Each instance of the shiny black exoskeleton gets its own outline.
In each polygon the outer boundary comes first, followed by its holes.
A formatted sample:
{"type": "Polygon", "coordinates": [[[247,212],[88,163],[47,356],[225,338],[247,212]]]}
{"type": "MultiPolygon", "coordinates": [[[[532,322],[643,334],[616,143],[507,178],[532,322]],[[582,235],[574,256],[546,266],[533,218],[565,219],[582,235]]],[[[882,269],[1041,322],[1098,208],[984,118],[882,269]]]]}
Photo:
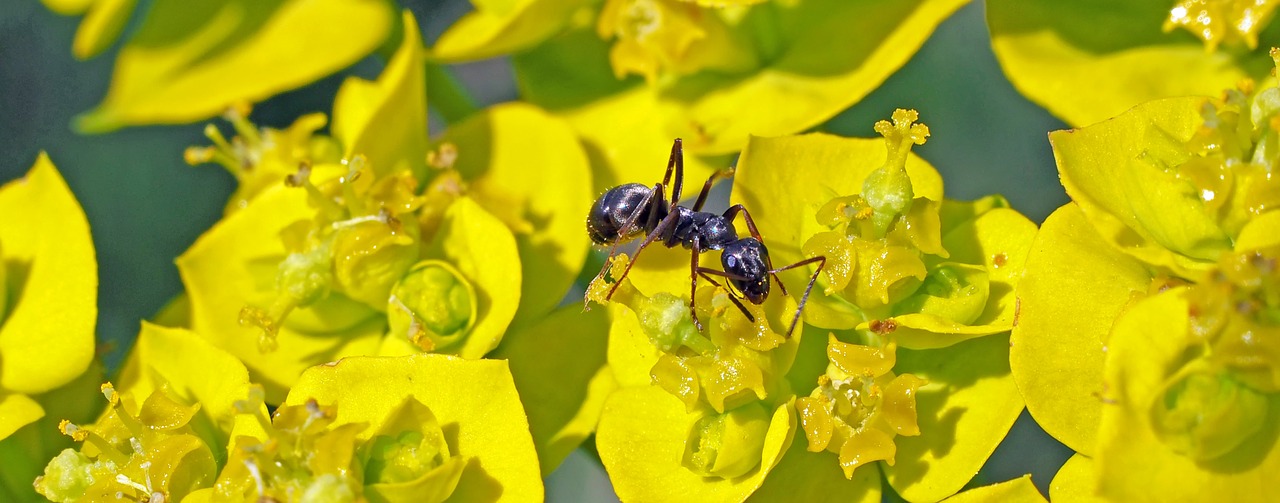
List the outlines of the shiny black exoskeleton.
{"type": "MultiPolygon", "coordinates": [[[[678,244],[691,251],[691,283],[690,308],[695,325],[701,330],[702,326],[693,308],[698,276],[720,286],[710,275],[724,277],[748,301],[757,305],[764,302],[770,290],[770,276],[777,280],[779,288],[785,295],[787,290],[775,273],[813,263],[819,264],[810,280],[787,333],[788,338],[794,329],[819,272],[825,264],[824,256],[813,257],[778,269],[773,268],[765,245],[749,213],[741,204],[732,206],[722,214],[701,211],[714,181],[721,173],[714,174],[707,180],[692,208],[679,205],[683,179],[683,156],[681,139],[675,139],[663,181],[651,188],[637,183],[624,184],[608,190],[594,202],[588,215],[587,226],[590,237],[597,245],[612,245],[608,261],[612,260],[618,245],[645,235],[645,239],[636,251],[636,256],[653,241],[660,240],[667,248],[673,248],[678,244]],[[710,250],[721,250],[722,271],[699,266],[699,254],[710,250]],[[740,239],[732,222],[740,212],[751,235],[740,239]],[[667,184],[672,186],[671,201],[667,201],[665,191],[667,184]]],[[[611,298],[618,285],[634,264],[634,259],[617,279],[605,298],[611,298]]],[[[730,289],[730,298],[748,319],[755,320],[730,289]]]]}

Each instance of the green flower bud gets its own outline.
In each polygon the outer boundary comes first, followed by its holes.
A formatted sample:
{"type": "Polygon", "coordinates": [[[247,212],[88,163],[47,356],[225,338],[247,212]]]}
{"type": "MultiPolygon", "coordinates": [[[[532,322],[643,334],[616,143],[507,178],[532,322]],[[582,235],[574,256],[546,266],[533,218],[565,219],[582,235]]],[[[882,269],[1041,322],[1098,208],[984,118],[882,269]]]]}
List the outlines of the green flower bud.
{"type": "Polygon", "coordinates": [[[762,402],[757,401],[721,414],[708,414],[693,424],[687,440],[683,462],[685,467],[703,476],[711,477],[732,478],[740,476],[759,466],[762,458],[765,436],[768,431],[771,416],[769,411],[762,402]]]}
{"type": "Polygon", "coordinates": [[[454,266],[439,260],[426,260],[414,265],[392,288],[388,305],[388,317],[391,333],[408,337],[418,346],[427,351],[453,346],[464,339],[476,322],[477,312],[476,293],[471,283],[454,266]]]}
{"type": "Polygon", "coordinates": [[[913,295],[905,299],[895,306],[894,315],[918,313],[934,315],[967,325],[972,323],[982,314],[985,309],[989,294],[989,283],[987,271],[983,267],[952,263],[945,263],[936,267],[927,276],[913,295]]]}
{"type": "Polygon", "coordinates": [[[1164,391],[1156,396],[1150,410],[1150,417],[1154,430],[1164,443],[1174,450],[1198,461],[1212,460],[1232,451],[1261,428],[1267,416],[1268,401],[1265,396],[1242,384],[1227,372],[1215,371],[1194,363],[1168,381],[1164,391]]]}

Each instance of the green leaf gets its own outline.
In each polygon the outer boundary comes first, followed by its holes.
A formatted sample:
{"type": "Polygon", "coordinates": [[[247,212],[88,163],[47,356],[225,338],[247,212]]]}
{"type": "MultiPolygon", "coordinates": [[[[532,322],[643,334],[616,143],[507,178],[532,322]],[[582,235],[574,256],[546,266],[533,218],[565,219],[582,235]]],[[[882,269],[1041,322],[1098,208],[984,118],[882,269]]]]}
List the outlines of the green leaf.
{"type": "MultiPolygon", "coordinates": [[[[538,460],[516,388],[506,362],[494,360],[465,360],[446,355],[419,354],[403,357],[352,357],[330,364],[313,367],[305,371],[289,394],[287,404],[301,404],[313,398],[322,405],[337,405],[336,425],[355,423],[380,424],[385,416],[410,396],[429,408],[443,429],[446,440],[455,455],[474,458],[466,466],[451,498],[458,501],[520,501],[544,494],[538,460]]],[[[375,432],[367,429],[357,436],[365,440],[375,432]]]]}
{"type": "Polygon", "coordinates": [[[1028,503],[1047,503],[1045,499],[1039,492],[1031,480],[1031,475],[1025,475],[1016,479],[970,489],[943,500],[948,503],[972,503],[995,502],[1028,503]]]}
{"type": "Polygon", "coordinates": [[[346,67],[373,51],[389,36],[396,14],[384,0],[236,0],[196,4],[181,0],[159,0],[154,3],[136,34],[120,49],[107,97],[93,110],[78,117],[74,126],[80,131],[98,133],[132,125],[187,123],[212,117],[239,103],[260,101],[278,93],[301,86],[346,67]]]}
{"type": "Polygon", "coordinates": [[[4,279],[9,308],[0,320],[0,389],[25,394],[45,392],[68,383],[87,369],[95,351],[94,333],[97,314],[98,278],[94,247],[84,212],[48,156],[41,153],[30,171],[22,178],[0,186],[0,215],[6,216],[0,224],[0,266],[5,269],[4,279]]]}
{"type": "Polygon", "coordinates": [[[1137,260],[1113,248],[1099,236],[1078,206],[1070,203],[1058,209],[1045,220],[1033,243],[1018,290],[1019,316],[1012,333],[1011,363],[1014,377],[1027,403],[1028,410],[1045,431],[1074,450],[1087,455],[1093,454],[1099,421],[1103,405],[1096,395],[1103,390],[1103,349],[1112,323],[1133,297],[1144,294],[1152,280],[1152,274],[1137,260]]]}
{"type": "Polygon", "coordinates": [[[609,331],[609,319],[603,308],[584,313],[578,304],[571,304],[557,310],[530,326],[508,333],[492,357],[507,360],[527,415],[544,477],[550,473],[595,430],[605,400],[615,387],[613,374],[606,365],[606,339],[602,336],[609,331]]]}
{"type": "Polygon", "coordinates": [[[1159,98],[1194,95],[1215,96],[1245,78],[1264,79],[1274,66],[1266,49],[1280,44],[1280,31],[1274,22],[1263,34],[1255,51],[1242,47],[1224,47],[1208,52],[1200,40],[1181,30],[1166,33],[1161,28],[1176,2],[1168,0],[1135,0],[1120,2],[1101,0],[1062,2],[1051,0],[992,0],[987,6],[987,20],[991,33],[992,47],[1011,83],[1029,98],[1073,126],[1092,124],[1118,115],[1134,105],[1159,98]]]}
{"type": "Polygon", "coordinates": [[[576,278],[586,257],[590,240],[582,223],[591,203],[591,175],[587,158],[571,129],[564,123],[531,106],[514,103],[494,106],[447,130],[440,141],[453,143],[459,153],[455,167],[468,183],[467,193],[489,212],[506,224],[515,235],[521,262],[521,305],[512,326],[521,326],[539,319],[555,307],[576,278]]]}
{"type": "Polygon", "coordinates": [[[745,474],[731,479],[701,476],[682,464],[689,432],[701,415],[686,413],[684,403],[657,386],[646,386],[618,389],[606,401],[597,433],[597,448],[619,498],[623,500],[650,501],[742,501],[759,487],[784,455],[792,440],[796,425],[794,411],[787,403],[774,410],[764,442],[761,465],[745,474]]]}
{"type": "Polygon", "coordinates": [[[247,305],[269,306],[277,295],[275,282],[277,266],[287,253],[280,235],[285,228],[295,222],[314,218],[315,210],[307,205],[305,191],[280,185],[265,191],[242,209],[218,222],[177,259],[178,268],[190,300],[191,329],[241,360],[250,370],[253,380],[265,386],[268,403],[278,403],[301,372],[307,367],[351,355],[374,354],[383,337],[386,322],[381,313],[336,292],[313,306],[294,310],[278,333],[279,350],[263,354],[258,345],[258,329],[239,324],[240,312],[247,305]]]}
{"type": "Polygon", "coordinates": [[[402,14],[404,36],[400,45],[377,80],[373,82],[350,76],[339,90],[334,102],[332,134],[344,147],[344,156],[349,159],[357,155],[364,156],[379,176],[408,169],[420,178],[424,175],[427,144],[427,110],[425,72],[422,43],[417,23],[409,10],[402,14]]]}
{"type": "Polygon", "coordinates": [[[1074,130],[1057,131],[1050,134],[1058,169],[1067,192],[1096,226],[1108,226],[1107,220],[1115,220],[1128,228],[1133,237],[1117,236],[1115,245],[1154,264],[1193,267],[1196,261],[1213,261],[1220,252],[1230,249],[1230,240],[1201,200],[1197,191],[1191,184],[1141,158],[1159,148],[1148,140],[1154,135],[1170,136],[1177,141],[1186,141],[1203,121],[1199,114],[1204,98],[1176,98],[1146,103],[1109,121],[1074,130]]]}
{"type": "MultiPolygon", "coordinates": [[[[818,133],[775,138],[753,137],[739,160],[731,201],[740,202],[750,210],[767,246],[776,268],[802,260],[800,245],[817,232],[828,230],[817,223],[815,216],[820,208],[834,197],[858,194],[866,177],[885,162],[887,155],[882,139],[844,138],[818,133]]],[[[855,308],[842,299],[824,296],[820,286],[816,286],[805,308],[805,321],[824,328],[839,329],[852,328],[863,321],[855,308]]],[[[909,154],[906,165],[916,196],[941,201],[943,193],[942,180],[934,168],[914,154],[909,154]]],[[[785,272],[780,275],[794,296],[800,294],[812,275],[811,266],[785,272]]]]}
{"type": "Polygon", "coordinates": [[[1105,378],[1108,386],[1103,395],[1111,405],[1103,408],[1095,461],[1098,493],[1109,499],[1132,501],[1211,500],[1216,499],[1244,502],[1266,502],[1275,473],[1280,469],[1280,394],[1265,395],[1268,409],[1258,431],[1244,439],[1241,445],[1229,453],[1209,460],[1199,461],[1175,451],[1158,437],[1152,425],[1150,410],[1153,402],[1168,400],[1164,393],[1166,380],[1187,361],[1189,348],[1199,343],[1189,339],[1188,304],[1181,291],[1176,289],[1139,301],[1116,320],[1107,344],[1105,378]]]}
{"type": "Polygon", "coordinates": [[[897,446],[896,464],[880,463],[886,478],[899,495],[909,501],[936,501],[959,491],[977,472],[1005,436],[1023,408],[1023,402],[1009,369],[1009,339],[1004,336],[989,336],[966,341],[941,349],[917,351],[899,349],[894,373],[913,374],[928,381],[916,394],[917,420],[921,434],[917,436],[899,436],[894,439],[897,446]]]}

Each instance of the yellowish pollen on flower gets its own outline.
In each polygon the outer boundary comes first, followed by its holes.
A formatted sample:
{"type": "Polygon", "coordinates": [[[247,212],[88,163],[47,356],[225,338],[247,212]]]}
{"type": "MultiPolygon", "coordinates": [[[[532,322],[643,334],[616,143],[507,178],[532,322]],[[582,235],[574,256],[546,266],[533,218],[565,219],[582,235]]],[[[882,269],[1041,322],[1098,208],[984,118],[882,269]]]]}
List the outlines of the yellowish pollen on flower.
{"type": "Polygon", "coordinates": [[[59,422],[59,428],[60,432],[78,442],[83,442],[88,438],[89,432],[83,429],[66,419],[64,419],[59,422]]]}
{"type": "Polygon", "coordinates": [[[458,151],[456,146],[452,143],[448,142],[443,142],[435,149],[427,152],[426,159],[427,165],[438,170],[452,170],[458,158],[458,151]]]}
{"type": "Polygon", "coordinates": [[[120,400],[119,396],[111,382],[107,382],[100,385],[100,391],[111,407],[114,407],[118,405],[120,400]]]}

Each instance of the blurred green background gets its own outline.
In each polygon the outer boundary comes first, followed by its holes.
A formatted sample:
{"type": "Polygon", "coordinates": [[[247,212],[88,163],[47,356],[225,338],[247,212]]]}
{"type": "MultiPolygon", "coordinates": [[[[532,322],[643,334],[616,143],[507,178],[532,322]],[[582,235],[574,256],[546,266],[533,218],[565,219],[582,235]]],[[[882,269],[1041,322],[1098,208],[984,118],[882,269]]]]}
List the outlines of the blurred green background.
{"type": "MultiPolygon", "coordinates": [[[[0,183],[22,176],[42,150],[49,153],[87,213],[97,251],[100,285],[98,332],[108,364],[119,363],[143,319],[149,317],[182,289],[173,260],[218,219],[235,180],[218,166],[188,167],[181,158],[186,146],[207,143],[201,132],[203,124],[133,128],[98,136],[79,136],[69,129],[72,117],[100,102],[109,84],[114,50],[89,61],[75,61],[69,48],[79,19],[52,14],[38,0],[6,0],[0,10],[0,183]]],[[[942,172],[949,198],[972,199],[993,193],[1005,194],[1018,210],[1038,222],[1068,200],[1058,180],[1046,134],[1065,125],[1019,95],[1004,77],[992,53],[984,21],[984,5],[979,0],[943,23],[918,54],[875,92],[818,129],[849,136],[873,137],[872,124],[899,107],[916,109],[933,134],[927,144],[914,150],[942,172]]],[[[1030,472],[1041,491],[1071,452],[1044,434],[1025,412],[978,478],[984,482],[1005,480],[1030,472]]],[[[339,74],[257,105],[251,118],[261,126],[282,127],[304,112],[329,111],[339,84],[349,74],[373,79],[383,62],[370,57],[339,74]]],[[[609,496],[602,469],[586,454],[576,453],[548,481],[548,496],[551,501],[601,500],[609,496]]],[[[510,67],[504,59],[455,66],[453,70],[482,105],[517,98],[510,67]]],[[[401,1],[416,14],[428,45],[471,6],[464,0],[401,1]]],[[[444,124],[433,118],[431,130],[438,133],[444,124]]],[[[4,215],[0,218],[41,218],[35,215],[4,215]]]]}

